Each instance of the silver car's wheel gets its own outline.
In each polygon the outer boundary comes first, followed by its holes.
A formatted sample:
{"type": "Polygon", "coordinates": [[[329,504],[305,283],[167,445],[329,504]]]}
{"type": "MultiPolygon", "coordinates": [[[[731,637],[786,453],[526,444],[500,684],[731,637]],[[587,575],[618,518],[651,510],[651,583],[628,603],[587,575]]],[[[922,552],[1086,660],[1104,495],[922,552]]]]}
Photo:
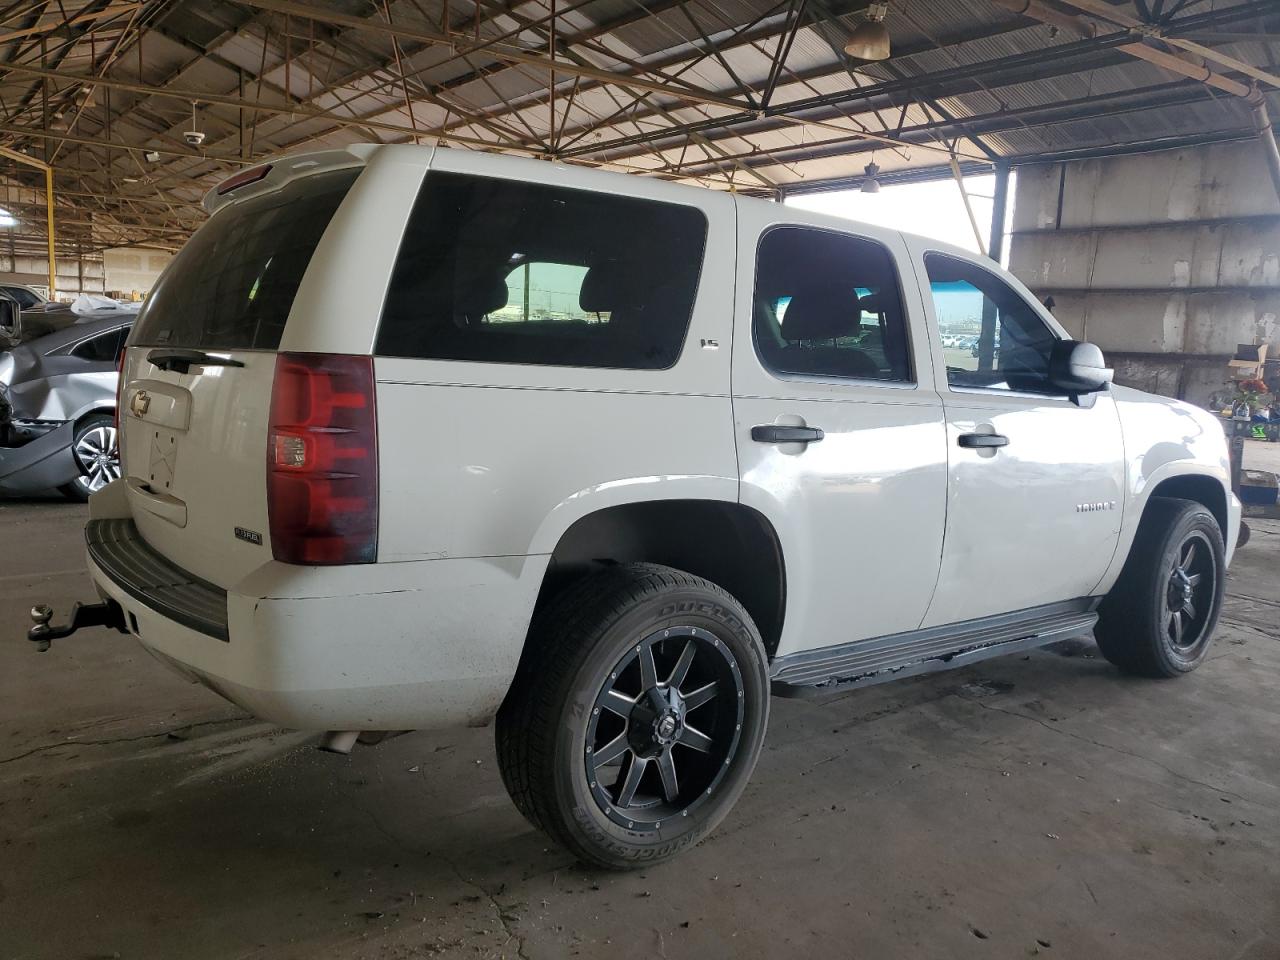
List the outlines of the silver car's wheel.
{"type": "Polygon", "coordinates": [[[104,416],[95,416],[84,421],[76,431],[72,449],[80,474],[74,481],[63,488],[64,492],[77,499],[87,499],[89,495],[121,476],[117,431],[112,419],[104,416]]]}

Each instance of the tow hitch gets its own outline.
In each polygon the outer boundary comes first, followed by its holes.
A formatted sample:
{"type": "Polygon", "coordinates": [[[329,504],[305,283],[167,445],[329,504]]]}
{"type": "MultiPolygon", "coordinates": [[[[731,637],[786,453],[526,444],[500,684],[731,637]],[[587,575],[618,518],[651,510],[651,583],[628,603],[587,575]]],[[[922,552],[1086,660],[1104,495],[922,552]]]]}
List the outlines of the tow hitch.
{"type": "Polygon", "coordinates": [[[51,607],[45,604],[35,605],[29,613],[35,625],[28,631],[28,639],[36,644],[39,652],[48,651],[52,640],[63,638],[82,628],[96,626],[112,627],[123,634],[128,632],[121,606],[112,599],[93,604],[76,603],[72,608],[69,623],[55,627],[49,625],[53,612],[51,607]]]}

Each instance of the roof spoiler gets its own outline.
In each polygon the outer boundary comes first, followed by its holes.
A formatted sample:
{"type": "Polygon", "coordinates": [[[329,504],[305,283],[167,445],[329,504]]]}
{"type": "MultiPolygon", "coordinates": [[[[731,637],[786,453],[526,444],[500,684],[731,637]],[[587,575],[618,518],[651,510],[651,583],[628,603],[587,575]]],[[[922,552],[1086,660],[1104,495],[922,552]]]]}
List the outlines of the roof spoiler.
{"type": "Polygon", "coordinates": [[[276,190],[298,177],[321,171],[363,166],[381,146],[376,144],[354,144],[342,149],[295,154],[265,161],[261,164],[246,168],[229,177],[207,192],[203,199],[203,208],[210,214],[231,202],[276,190]]]}

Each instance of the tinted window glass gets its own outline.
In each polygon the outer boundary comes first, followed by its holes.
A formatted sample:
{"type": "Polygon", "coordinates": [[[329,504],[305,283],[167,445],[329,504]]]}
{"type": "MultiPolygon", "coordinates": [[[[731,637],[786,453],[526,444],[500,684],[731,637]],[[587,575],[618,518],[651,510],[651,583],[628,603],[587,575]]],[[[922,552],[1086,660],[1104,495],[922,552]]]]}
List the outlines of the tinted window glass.
{"type": "Polygon", "coordinates": [[[388,291],[376,348],[379,354],[402,357],[593,367],[657,369],[670,367],[678,358],[691,316],[706,238],[706,218],[695,208],[584,191],[446,173],[429,173],[413,209],[388,291]]]}
{"type": "Polygon", "coordinates": [[[114,363],[126,332],[123,327],[91,338],[75,346],[71,352],[74,356],[87,360],[97,362],[114,363]]]}
{"type": "Polygon", "coordinates": [[[222,208],[186,244],[164,272],[140,311],[131,344],[230,349],[277,349],[298,286],[325,229],[359,172],[352,169],[304,177],[276,191],[222,208]]]}
{"type": "Polygon", "coordinates": [[[32,292],[23,288],[17,287],[5,287],[6,292],[24,309],[35,306],[41,302],[39,298],[32,292]]]}
{"type": "Polygon", "coordinates": [[[756,348],[765,365],[775,372],[826,377],[910,381],[909,348],[897,274],[888,250],[872,241],[810,228],[788,227],[770,230],[759,243],[753,321],[756,348]]]}
{"type": "Polygon", "coordinates": [[[929,254],[925,261],[937,317],[949,383],[954,386],[999,389],[1026,392],[1059,393],[1048,381],[1049,357],[1057,337],[1024,298],[998,276],[968,262],[940,254],[929,254]]]}

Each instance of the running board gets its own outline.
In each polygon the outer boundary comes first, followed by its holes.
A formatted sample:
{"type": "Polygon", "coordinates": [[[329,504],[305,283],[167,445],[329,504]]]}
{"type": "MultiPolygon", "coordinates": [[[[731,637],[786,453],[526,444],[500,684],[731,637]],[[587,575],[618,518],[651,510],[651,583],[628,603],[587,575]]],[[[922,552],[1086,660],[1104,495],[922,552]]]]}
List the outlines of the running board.
{"type": "Polygon", "coordinates": [[[1084,598],[1006,614],[790,654],[775,659],[771,667],[772,694],[785,697],[817,696],[841,689],[864,686],[964,666],[1001,655],[1016,653],[1089,633],[1098,618],[1095,611],[1100,598],[1084,598]]]}

